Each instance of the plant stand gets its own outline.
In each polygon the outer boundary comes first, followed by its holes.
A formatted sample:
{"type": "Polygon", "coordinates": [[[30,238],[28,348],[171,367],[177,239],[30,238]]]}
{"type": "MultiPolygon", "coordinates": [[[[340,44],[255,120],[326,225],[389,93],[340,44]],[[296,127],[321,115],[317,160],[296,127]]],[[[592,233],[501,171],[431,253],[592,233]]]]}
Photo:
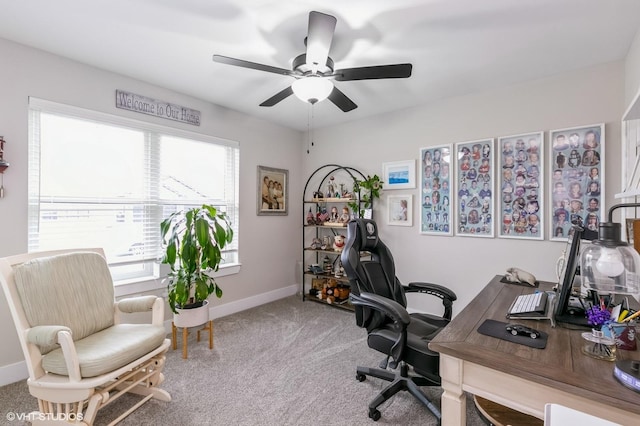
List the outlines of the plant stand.
{"type": "MultiPolygon", "coordinates": [[[[208,331],[209,335],[209,350],[213,349],[213,320],[209,320],[201,329],[197,330],[197,342],[200,342],[201,336],[201,331],[208,331]]],[[[187,360],[188,356],[188,327],[182,327],[182,358],[187,360]]],[[[177,332],[178,328],[173,321],[172,324],[172,349],[175,350],[177,349],[177,332]]]]}

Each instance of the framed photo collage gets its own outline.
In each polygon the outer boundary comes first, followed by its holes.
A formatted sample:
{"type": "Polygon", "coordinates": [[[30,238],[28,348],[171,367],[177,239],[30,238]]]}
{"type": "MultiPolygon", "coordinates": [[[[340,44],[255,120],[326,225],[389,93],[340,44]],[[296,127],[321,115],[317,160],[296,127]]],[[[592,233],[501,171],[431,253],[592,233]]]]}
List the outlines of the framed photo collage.
{"type": "MultiPolygon", "coordinates": [[[[600,221],[604,219],[604,160],[605,124],[598,124],[547,131],[547,140],[543,131],[426,147],[420,149],[417,209],[421,234],[433,235],[544,240],[546,234],[550,240],[566,241],[572,224],[581,225],[585,230],[597,233],[600,221]]],[[[384,174],[390,183],[384,190],[414,188],[414,161],[384,163],[384,174]]],[[[389,196],[389,225],[413,226],[413,195],[389,196]]]]}

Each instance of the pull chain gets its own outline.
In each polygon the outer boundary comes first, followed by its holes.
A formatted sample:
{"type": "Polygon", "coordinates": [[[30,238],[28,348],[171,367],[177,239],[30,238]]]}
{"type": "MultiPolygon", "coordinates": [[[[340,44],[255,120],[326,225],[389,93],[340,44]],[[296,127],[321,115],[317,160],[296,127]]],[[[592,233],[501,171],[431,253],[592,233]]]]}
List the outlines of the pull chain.
{"type": "Polygon", "coordinates": [[[312,138],[311,133],[311,112],[312,104],[311,106],[308,110],[307,132],[307,154],[309,154],[310,153],[311,139],[312,138]]]}
{"type": "Polygon", "coordinates": [[[313,148],[314,144],[314,109],[315,103],[312,103],[310,112],[311,114],[311,145],[313,148]]]}

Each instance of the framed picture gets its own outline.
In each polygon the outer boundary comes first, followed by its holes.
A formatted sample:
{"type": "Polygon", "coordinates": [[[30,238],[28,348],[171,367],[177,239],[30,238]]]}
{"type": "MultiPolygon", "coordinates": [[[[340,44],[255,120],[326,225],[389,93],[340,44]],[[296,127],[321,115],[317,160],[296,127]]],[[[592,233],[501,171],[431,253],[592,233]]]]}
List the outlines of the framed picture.
{"type": "Polygon", "coordinates": [[[413,226],[413,222],[412,213],[413,215],[412,197],[411,193],[406,195],[391,195],[387,197],[388,225],[403,226],[413,226]]]}
{"type": "Polygon", "coordinates": [[[521,238],[542,240],[544,236],[544,181],[544,136],[542,131],[499,138],[498,146],[499,170],[499,201],[498,206],[499,232],[498,236],[502,238],[521,238]]]}
{"type": "Polygon", "coordinates": [[[421,206],[420,211],[421,225],[420,230],[421,234],[452,235],[451,198],[452,160],[451,156],[452,146],[449,144],[420,149],[421,162],[420,201],[421,206]]]}
{"type": "Polygon", "coordinates": [[[409,160],[407,161],[400,161],[383,163],[383,180],[385,184],[384,190],[403,189],[412,189],[416,187],[415,178],[415,160],[409,160]]]}
{"type": "Polygon", "coordinates": [[[288,215],[288,170],[274,168],[262,166],[257,166],[257,215],[288,215]]]}
{"type": "Polygon", "coordinates": [[[456,160],[455,175],[455,191],[457,195],[455,205],[456,227],[455,235],[485,237],[494,237],[493,227],[495,182],[493,150],[494,138],[455,144],[455,156],[456,160]]]}
{"type": "Polygon", "coordinates": [[[551,208],[550,233],[550,240],[565,241],[573,223],[584,228],[583,238],[590,239],[596,238],[600,221],[605,219],[605,186],[604,182],[605,170],[605,143],[604,124],[593,125],[555,130],[549,132],[551,176],[549,187],[551,208]]]}

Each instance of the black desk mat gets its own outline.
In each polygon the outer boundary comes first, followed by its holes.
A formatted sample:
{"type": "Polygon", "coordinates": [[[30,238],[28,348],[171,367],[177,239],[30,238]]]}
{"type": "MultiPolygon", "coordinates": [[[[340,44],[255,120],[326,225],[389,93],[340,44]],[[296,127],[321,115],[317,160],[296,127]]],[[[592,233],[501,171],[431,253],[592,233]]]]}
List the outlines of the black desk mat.
{"type": "Polygon", "coordinates": [[[501,283],[523,286],[529,288],[535,288],[539,287],[540,282],[536,280],[534,286],[532,286],[528,283],[524,282],[515,282],[509,281],[504,275],[500,280],[501,283]]]}
{"type": "MultiPolygon", "coordinates": [[[[482,334],[519,344],[538,349],[545,349],[548,337],[547,333],[539,331],[541,335],[538,339],[533,339],[527,336],[515,335],[515,336],[505,330],[505,328],[508,323],[487,319],[478,327],[477,331],[482,334]]],[[[516,324],[517,322],[512,323],[516,324]]]]}

